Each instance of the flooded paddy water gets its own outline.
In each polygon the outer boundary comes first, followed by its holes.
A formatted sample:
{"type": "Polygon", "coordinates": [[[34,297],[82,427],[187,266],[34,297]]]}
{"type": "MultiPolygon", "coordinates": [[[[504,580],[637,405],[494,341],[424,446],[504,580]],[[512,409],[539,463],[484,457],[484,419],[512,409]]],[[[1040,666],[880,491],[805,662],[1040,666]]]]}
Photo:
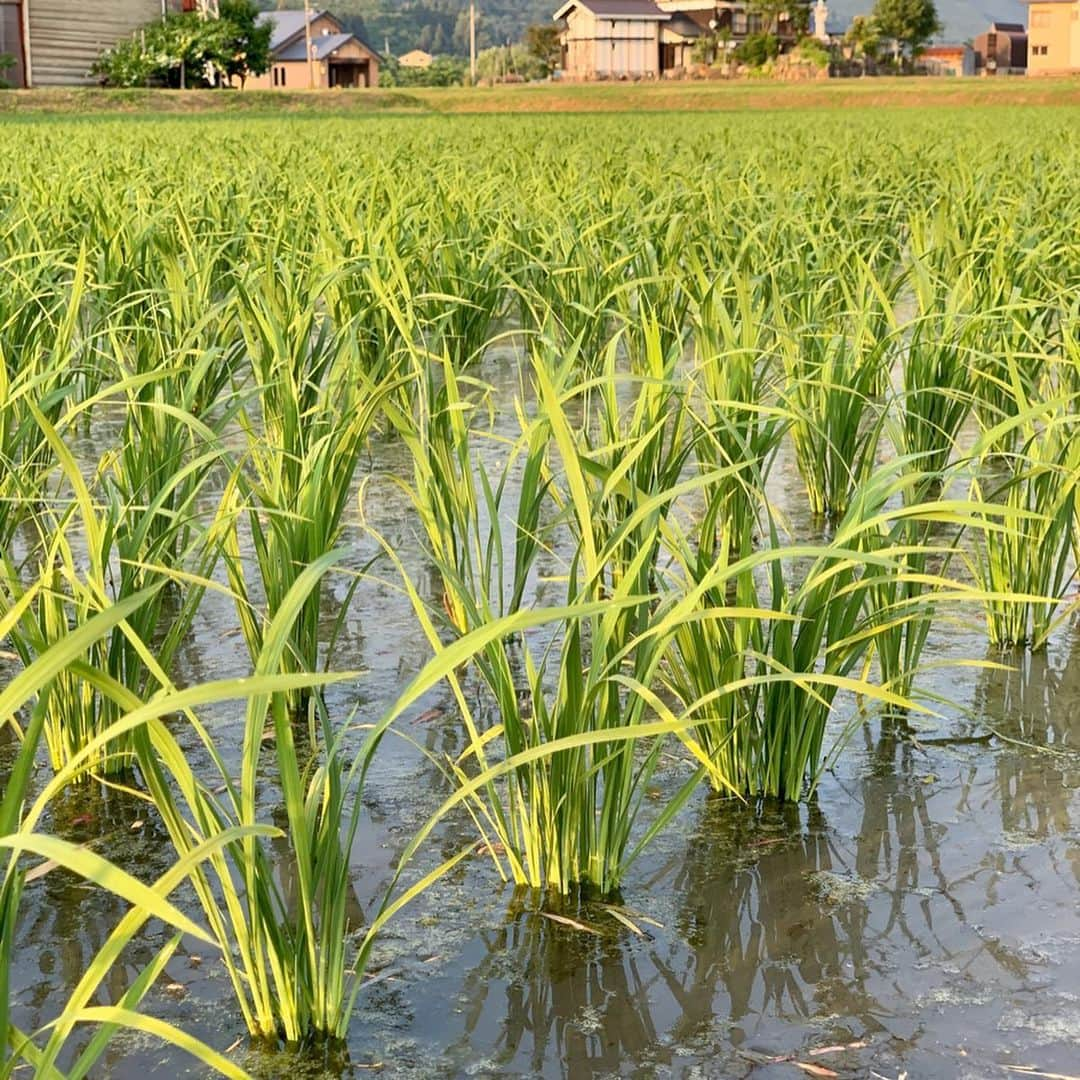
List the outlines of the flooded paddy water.
{"type": "MultiPolygon", "coordinates": [[[[1080,636],[1071,624],[1058,631],[1046,653],[988,650],[979,611],[957,609],[935,624],[919,686],[936,697],[935,714],[857,723],[808,805],[748,804],[707,795],[704,786],[632,869],[615,903],[541,897],[502,882],[479,850],[392,921],[376,949],[345,1050],[285,1057],[252,1049],[214,956],[185,945],[148,1001],[154,1012],[234,1055],[257,1076],[306,1076],[785,1077],[989,1077],[1023,1066],[1067,1075],[1080,1061],[1080,636]]],[[[355,925],[377,906],[405,842],[440,804],[446,784],[435,762],[461,753],[462,735],[450,693],[430,692],[382,744],[380,764],[364,791],[364,820],[352,854],[355,925]]],[[[61,870],[28,884],[12,975],[13,1019],[22,1028],[38,1027],[71,991],[125,906],[61,870]]],[[[390,566],[375,563],[356,592],[335,663],[363,674],[326,692],[331,713],[361,726],[379,716],[426,659],[427,645],[390,566]]],[[[119,790],[71,792],[51,808],[51,830],[95,846],[134,874],[162,873],[173,855],[153,808],[119,790]]],[[[365,525],[388,541],[432,605],[442,587],[392,478],[408,467],[400,443],[378,439],[361,471],[365,525]]],[[[182,682],[245,672],[248,656],[232,625],[229,599],[209,593],[179,663],[182,682]]],[[[120,1033],[106,1054],[104,1076],[127,1078],[205,1075],[205,1069],[141,1036],[120,1033]]],[[[770,476],[769,496],[797,539],[812,540],[826,527],[808,516],[794,460],[784,448],[770,476]]],[[[106,985],[117,998],[166,933],[144,933],[106,985]]],[[[438,825],[429,860],[450,856],[470,835],[471,823],[462,815],[438,825]]],[[[505,348],[482,372],[510,406],[519,358],[505,348]]],[[[209,714],[215,736],[235,761],[243,724],[240,707],[209,714]]],[[[351,567],[367,567],[378,546],[354,515],[348,534],[351,567]]],[[[654,779],[658,804],[686,778],[687,765],[672,756],[654,779]]],[[[332,623],[350,582],[343,578],[325,599],[325,618],[332,623]]],[[[271,786],[260,796],[271,821],[281,817],[271,786]]],[[[496,432],[513,434],[513,410],[500,409],[496,432]]],[[[286,895],[290,892],[287,848],[278,865],[286,895]]],[[[184,748],[197,762],[202,749],[188,734],[184,748]]],[[[81,449],[93,464],[94,431],[81,449]]],[[[838,709],[834,735],[851,719],[838,709]]]]}
{"type": "MultiPolygon", "coordinates": [[[[87,998],[116,1006],[158,954],[176,946],[139,1006],[257,1078],[418,1077],[965,1078],[1080,1075],[1080,630],[1075,619],[1080,477],[1080,247],[1063,223],[1077,218],[1075,113],[1026,110],[994,128],[958,112],[939,115],[709,118],[675,138],[673,117],[193,121],[22,125],[17,176],[0,178],[0,533],[1,696],[35,663],[149,579],[167,596],[135,659],[71,660],[67,723],[121,688],[124,707],[229,679],[233,700],[169,712],[151,744],[117,751],[127,770],[60,789],[33,827],[148,883],[176,866],[180,830],[167,802],[191,771],[180,823],[209,841],[239,830],[202,894],[192,873],[168,895],[201,929],[236,880],[244,899],[273,894],[251,925],[281,931],[298,969],[323,947],[299,916],[325,926],[340,836],[351,836],[340,906],[362,983],[339,1040],[315,1041],[335,1025],[309,1014],[292,1050],[280,999],[254,1020],[224,963],[241,953],[251,907],[212,930],[228,952],[149,919],[87,998]],[[572,607],[497,639],[509,678],[495,687],[493,654],[451,667],[403,710],[329,819],[331,762],[349,765],[436,650],[501,616],[514,575],[523,612],[572,607]],[[333,549],[345,551],[322,580],[321,608],[255,678],[346,672],[290,725],[278,690],[267,718],[249,679],[286,600],[267,595],[333,549]],[[992,620],[992,571],[1039,616],[1047,589],[1062,616],[1042,648],[990,646],[1040,635],[992,620]],[[512,755],[511,721],[545,767],[439,813],[486,765],[512,755]],[[789,799],[718,797],[694,766],[750,731],[751,747],[727,782],[789,799]],[[724,452],[758,438],[749,505],[768,504],[775,537],[721,483],[724,452]],[[547,706],[588,749],[552,808],[547,706]],[[137,522],[191,519],[174,552],[92,544],[137,522]],[[690,624],[717,630],[700,649],[671,633],[663,661],[634,666],[684,599],[690,624]],[[162,487],[145,433],[179,478],[200,477],[178,513],[145,514],[162,487]],[[895,626],[930,628],[909,669],[883,674],[895,626]],[[535,549],[516,564],[532,459],[541,461],[535,549]],[[821,602],[836,618],[793,661],[780,629],[816,623],[821,602]],[[756,687],[783,685],[789,699],[734,698],[721,653],[756,687]],[[1038,509],[1000,507],[1018,489],[1055,504],[1056,530],[1035,531],[1038,509]],[[602,850],[592,831],[612,804],[631,832],[602,850]],[[479,573],[492,516],[502,523],[496,585],[479,573]],[[155,664],[190,595],[198,607],[161,674],[155,664]],[[842,508],[811,516],[811,476],[824,497],[866,512],[853,532],[842,508]],[[719,682],[739,724],[693,712],[719,682]],[[911,499],[924,498],[925,533],[891,531],[911,499]],[[474,426],[442,429],[454,381],[474,426]],[[388,889],[428,886],[382,925],[388,889]],[[628,741],[668,709],[695,721],[628,741]],[[267,556],[267,522],[306,522],[267,556]],[[914,605],[881,599],[887,585],[918,578],[914,605]],[[452,488],[479,465],[506,490],[452,488]],[[599,535],[604,557],[578,593],[576,576],[599,535]],[[466,569],[435,548],[463,528],[466,569]],[[423,496],[451,490],[459,501],[440,519],[423,496]],[[585,611],[633,613],[600,643],[603,618],[585,611]],[[744,543],[749,571],[714,579],[744,543]],[[549,885],[529,890],[499,876],[514,860],[517,873],[549,885]],[[882,707],[914,668],[912,700],[882,707]],[[320,512],[344,491],[340,533],[320,512]],[[993,549],[988,538],[1037,536],[1047,541],[993,549]],[[822,746],[792,746],[828,717],[822,746]],[[699,663],[688,692],[671,672],[699,663]],[[316,835],[327,862],[300,860],[316,835]],[[550,825],[576,794],[582,813],[550,825]],[[380,419],[352,425],[376,398],[380,419]],[[1047,547],[1049,572],[1025,574],[1047,547]],[[577,883],[617,882],[603,897],[577,883]],[[153,787],[161,760],[178,768],[153,787]],[[345,827],[357,790],[358,829],[345,827]]],[[[10,1023],[40,1046],[129,908],[117,895],[36,855],[8,861],[0,899],[0,974],[9,969],[10,1023]]],[[[56,1058],[60,1069],[121,1080],[210,1076],[209,1067],[128,1018],[88,1073],[76,1064],[94,1029],[80,1025],[56,1058]]],[[[55,679],[19,697],[0,718],[0,782],[17,791],[19,740],[55,704],[55,679]]],[[[65,759],[53,729],[38,739],[27,797],[1,803],[11,836],[65,759]]],[[[2,1045],[0,1074],[53,1076],[2,1045]]]]}

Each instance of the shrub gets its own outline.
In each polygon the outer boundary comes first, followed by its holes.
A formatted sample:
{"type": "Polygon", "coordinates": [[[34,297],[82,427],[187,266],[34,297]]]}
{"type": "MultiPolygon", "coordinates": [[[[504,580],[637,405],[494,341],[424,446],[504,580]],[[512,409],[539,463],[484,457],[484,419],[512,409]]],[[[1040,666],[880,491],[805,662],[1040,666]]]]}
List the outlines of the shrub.
{"type": "Polygon", "coordinates": [[[215,85],[239,77],[242,85],[248,74],[260,74],[268,69],[270,27],[255,25],[257,10],[251,0],[227,0],[221,7],[221,17],[205,19],[194,13],[171,14],[162,22],[155,22],[101,54],[91,67],[91,73],[99,77],[103,85],[115,87],[134,87],[154,84],[178,87],[215,85]]]}
{"type": "Polygon", "coordinates": [[[830,62],[830,54],[828,48],[815,38],[807,37],[800,40],[798,50],[800,58],[808,62],[812,62],[819,68],[826,68],[830,62]]]}
{"type": "Polygon", "coordinates": [[[774,34],[766,33],[751,34],[734,50],[735,60],[753,67],[759,67],[777,56],[779,52],[779,40],[774,34]]]}

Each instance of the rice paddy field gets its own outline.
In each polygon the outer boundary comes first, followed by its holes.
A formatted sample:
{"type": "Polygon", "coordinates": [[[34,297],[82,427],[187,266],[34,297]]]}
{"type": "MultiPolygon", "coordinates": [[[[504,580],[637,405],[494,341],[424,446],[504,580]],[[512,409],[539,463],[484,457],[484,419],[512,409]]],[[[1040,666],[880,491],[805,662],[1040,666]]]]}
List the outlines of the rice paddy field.
{"type": "Polygon", "coordinates": [[[90,118],[5,121],[0,229],[0,1077],[354,1076],[733,1077],[1069,1077],[1080,1072],[1080,502],[1080,114],[1075,106],[947,107],[659,115],[90,118]]]}

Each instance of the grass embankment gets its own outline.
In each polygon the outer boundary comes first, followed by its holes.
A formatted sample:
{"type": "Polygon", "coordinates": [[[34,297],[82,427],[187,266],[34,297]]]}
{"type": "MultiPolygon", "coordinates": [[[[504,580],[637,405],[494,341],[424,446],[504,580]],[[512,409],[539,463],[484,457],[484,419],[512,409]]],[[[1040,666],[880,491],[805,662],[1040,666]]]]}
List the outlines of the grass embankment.
{"type": "Polygon", "coordinates": [[[684,82],[514,85],[491,88],[425,88],[351,91],[277,91],[255,90],[227,93],[214,91],[112,90],[90,88],[19,91],[0,94],[0,115],[112,113],[131,114],[153,113],[333,114],[404,113],[506,113],[734,110],[954,106],[997,106],[1009,104],[1080,105],[1080,77],[1047,79],[943,79],[875,78],[795,84],[768,82],[684,82]]]}

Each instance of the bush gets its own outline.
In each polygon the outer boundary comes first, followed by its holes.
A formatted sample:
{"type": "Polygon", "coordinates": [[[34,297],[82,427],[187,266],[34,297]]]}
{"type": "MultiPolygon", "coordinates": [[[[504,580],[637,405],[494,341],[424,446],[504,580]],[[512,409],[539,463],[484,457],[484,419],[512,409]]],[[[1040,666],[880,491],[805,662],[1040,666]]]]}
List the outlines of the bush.
{"type": "Polygon", "coordinates": [[[464,60],[448,56],[435,57],[430,67],[424,68],[413,68],[403,67],[393,59],[380,69],[379,76],[380,85],[387,87],[435,87],[460,86],[465,82],[467,66],[464,60]]]}
{"type": "Polygon", "coordinates": [[[779,53],[779,41],[775,34],[767,33],[756,33],[748,36],[734,51],[735,59],[739,62],[754,67],[760,67],[776,57],[779,53]]]}
{"type": "Polygon", "coordinates": [[[3,78],[4,74],[15,65],[15,57],[7,53],[0,53],[0,89],[10,89],[12,85],[3,78]]]}
{"type": "Polygon", "coordinates": [[[90,68],[104,85],[112,87],[135,87],[151,85],[178,87],[218,85],[238,77],[243,83],[248,74],[260,74],[269,68],[269,41],[272,29],[269,25],[259,26],[254,22],[258,11],[252,0],[224,0],[219,18],[204,18],[195,13],[170,14],[164,21],[156,21],[102,53],[90,68]]]}
{"type": "Polygon", "coordinates": [[[805,37],[798,42],[798,52],[801,59],[805,61],[814,63],[818,68],[824,68],[829,65],[831,58],[828,48],[820,41],[811,37],[805,37]]]}

